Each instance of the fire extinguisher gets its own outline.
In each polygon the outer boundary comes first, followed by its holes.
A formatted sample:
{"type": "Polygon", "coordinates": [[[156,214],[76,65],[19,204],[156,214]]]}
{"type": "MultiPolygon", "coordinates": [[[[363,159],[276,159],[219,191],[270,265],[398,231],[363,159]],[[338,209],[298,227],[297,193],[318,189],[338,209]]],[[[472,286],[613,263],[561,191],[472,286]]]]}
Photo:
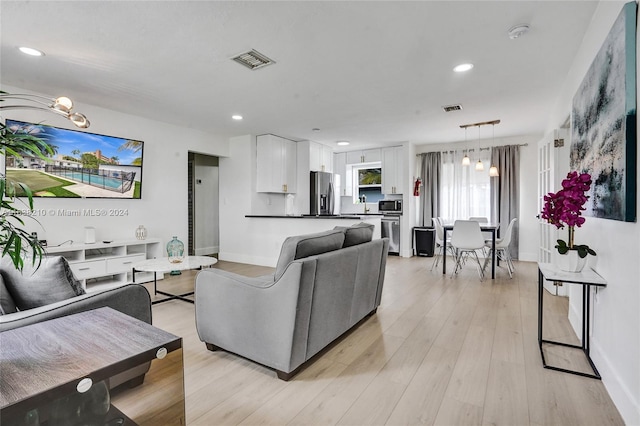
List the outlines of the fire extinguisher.
{"type": "Polygon", "coordinates": [[[420,194],[420,187],[422,183],[420,178],[419,177],[415,180],[414,184],[414,188],[413,195],[415,196],[419,196],[420,194]]]}

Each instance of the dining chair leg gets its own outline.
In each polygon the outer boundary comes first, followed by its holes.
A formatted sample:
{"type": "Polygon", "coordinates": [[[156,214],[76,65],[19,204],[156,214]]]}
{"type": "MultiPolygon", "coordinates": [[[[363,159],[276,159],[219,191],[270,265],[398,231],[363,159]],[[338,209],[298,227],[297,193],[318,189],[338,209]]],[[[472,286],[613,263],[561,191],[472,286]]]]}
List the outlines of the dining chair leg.
{"type": "Polygon", "coordinates": [[[432,271],[433,269],[437,267],[439,262],[440,256],[442,256],[443,247],[441,246],[440,246],[438,251],[435,255],[435,258],[430,270],[432,271]]]}
{"type": "Polygon", "coordinates": [[[451,278],[453,278],[457,273],[459,269],[462,266],[461,263],[462,252],[457,250],[456,249],[455,262],[455,267],[452,273],[451,278]]]}
{"type": "Polygon", "coordinates": [[[476,264],[477,262],[477,267],[481,282],[483,281],[484,277],[484,270],[481,264],[480,263],[479,258],[476,252],[474,250],[473,253],[474,257],[475,255],[476,264]]]}
{"type": "Polygon", "coordinates": [[[488,249],[488,253],[485,257],[483,265],[483,271],[487,269],[486,268],[489,263],[491,259],[492,253],[492,249],[488,249]]]}

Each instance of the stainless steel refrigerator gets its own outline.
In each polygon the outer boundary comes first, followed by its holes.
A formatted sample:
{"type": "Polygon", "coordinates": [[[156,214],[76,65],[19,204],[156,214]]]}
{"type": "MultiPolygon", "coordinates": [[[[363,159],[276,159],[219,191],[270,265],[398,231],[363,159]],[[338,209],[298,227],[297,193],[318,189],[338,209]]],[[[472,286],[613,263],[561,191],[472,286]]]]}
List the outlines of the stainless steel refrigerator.
{"type": "Polygon", "coordinates": [[[327,172],[311,172],[310,173],[310,215],[337,215],[340,211],[339,184],[339,175],[335,175],[327,172]]]}

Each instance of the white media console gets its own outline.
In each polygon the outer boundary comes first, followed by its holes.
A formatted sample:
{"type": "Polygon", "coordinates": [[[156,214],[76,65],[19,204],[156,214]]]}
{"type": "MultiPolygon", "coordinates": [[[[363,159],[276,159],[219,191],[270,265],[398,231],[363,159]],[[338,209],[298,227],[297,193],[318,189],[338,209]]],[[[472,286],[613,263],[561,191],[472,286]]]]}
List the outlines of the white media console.
{"type": "MultiPolygon", "coordinates": [[[[116,240],[109,243],[101,242],[90,244],[78,243],[46,248],[46,253],[50,255],[59,255],[64,257],[68,262],[76,278],[80,281],[87,292],[92,292],[124,285],[132,281],[132,267],[138,262],[163,256],[164,248],[160,239],[156,238],[150,238],[143,240],[116,240]]],[[[136,273],[136,283],[153,281],[153,273],[136,273]]],[[[162,279],[162,274],[159,274],[158,279],[162,279]]]]}

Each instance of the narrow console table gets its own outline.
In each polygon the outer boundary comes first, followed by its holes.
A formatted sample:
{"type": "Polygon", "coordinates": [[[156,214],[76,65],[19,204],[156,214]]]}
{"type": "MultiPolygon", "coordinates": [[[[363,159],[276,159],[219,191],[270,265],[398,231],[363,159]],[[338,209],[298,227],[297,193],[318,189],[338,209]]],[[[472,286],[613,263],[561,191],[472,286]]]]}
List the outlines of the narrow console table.
{"type": "Polygon", "coordinates": [[[538,340],[543,366],[545,368],[597,379],[602,379],[590,356],[589,336],[591,331],[589,331],[591,304],[590,305],[591,294],[591,286],[604,287],[607,285],[607,281],[594,271],[590,269],[586,269],[579,273],[563,271],[553,264],[547,263],[539,263],[538,286],[538,340]],[[582,316],[581,345],[575,345],[561,342],[546,340],[543,337],[543,298],[544,288],[543,284],[544,280],[561,282],[571,284],[583,285],[582,300],[582,316]],[[547,364],[545,358],[543,346],[545,344],[559,345],[567,347],[581,349],[584,353],[594,373],[592,374],[556,367],[547,364]]]}
{"type": "Polygon", "coordinates": [[[185,419],[182,338],[159,329],[108,307],[104,307],[1,332],[0,361],[2,372],[0,379],[0,425],[50,425],[54,424],[75,425],[185,425],[185,419]],[[155,378],[129,389],[126,384],[112,389],[111,378],[150,362],[150,370],[145,374],[155,378]]]}

